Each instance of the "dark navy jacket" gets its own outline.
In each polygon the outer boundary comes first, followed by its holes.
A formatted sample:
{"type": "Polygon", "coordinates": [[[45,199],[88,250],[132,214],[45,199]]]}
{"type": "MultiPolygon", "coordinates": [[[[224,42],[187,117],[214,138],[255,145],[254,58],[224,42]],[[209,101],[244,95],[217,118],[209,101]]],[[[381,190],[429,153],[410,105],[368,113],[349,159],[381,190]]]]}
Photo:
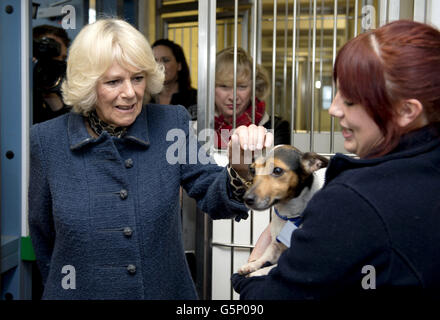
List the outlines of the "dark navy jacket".
{"type": "Polygon", "coordinates": [[[192,299],[197,298],[185,258],[181,236],[181,221],[179,212],[179,193],[181,184],[190,196],[196,199],[200,208],[215,218],[229,218],[248,212],[244,205],[229,199],[227,173],[225,169],[214,164],[193,164],[197,145],[189,145],[196,140],[189,140],[189,113],[181,106],[165,106],[149,104],[142,111],[123,139],[110,137],[105,131],[97,140],[88,134],[81,115],[71,113],[32,127],[30,136],[31,152],[29,196],[29,222],[31,238],[45,285],[43,299],[192,299]],[[170,164],[166,156],[176,155],[176,140],[181,143],[181,164],[170,164]],[[75,273],[75,289],[65,289],[66,282],[72,275],[72,266],[75,273]],[[183,133],[178,141],[174,133],[183,133]]]}
{"type": "Polygon", "coordinates": [[[410,294],[414,292],[440,297],[440,128],[425,128],[405,136],[398,147],[391,153],[380,158],[365,160],[354,159],[338,154],[332,158],[326,173],[325,187],[313,197],[304,212],[303,226],[292,233],[291,247],[282,254],[276,267],[266,276],[245,278],[236,274],[232,277],[233,284],[241,299],[318,299],[335,298],[339,296],[352,297],[380,295],[387,292],[410,294]]]}

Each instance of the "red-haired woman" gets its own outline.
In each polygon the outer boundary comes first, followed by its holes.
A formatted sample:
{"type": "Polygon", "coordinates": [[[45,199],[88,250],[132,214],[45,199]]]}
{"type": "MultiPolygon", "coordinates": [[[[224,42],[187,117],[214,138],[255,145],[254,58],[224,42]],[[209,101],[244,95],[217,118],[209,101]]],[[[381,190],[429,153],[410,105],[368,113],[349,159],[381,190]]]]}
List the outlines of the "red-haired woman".
{"type": "Polygon", "coordinates": [[[440,32],[427,25],[409,21],[397,21],[353,38],[339,52],[335,63],[334,80],[337,84],[338,92],[330,108],[330,114],[340,121],[346,151],[358,154],[359,160],[336,153],[327,169],[325,186],[309,203],[303,214],[303,225],[292,233],[291,245],[280,258],[277,266],[266,276],[250,277],[234,274],[232,280],[235,290],[240,293],[242,299],[320,299],[343,297],[354,297],[367,293],[382,297],[381,293],[403,294],[419,293],[440,297],[440,195],[440,32]]]}

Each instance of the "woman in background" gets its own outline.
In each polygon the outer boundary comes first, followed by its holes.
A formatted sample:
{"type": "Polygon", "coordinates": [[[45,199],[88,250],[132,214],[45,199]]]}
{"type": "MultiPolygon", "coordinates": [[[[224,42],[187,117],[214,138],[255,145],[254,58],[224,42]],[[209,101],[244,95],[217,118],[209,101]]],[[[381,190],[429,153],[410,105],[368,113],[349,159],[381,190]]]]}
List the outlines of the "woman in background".
{"type": "MultiPolygon", "coordinates": [[[[219,52],[216,57],[215,90],[215,129],[217,136],[216,147],[220,149],[226,149],[229,139],[229,134],[233,127],[233,107],[234,101],[233,97],[234,55],[234,48],[226,48],[219,52]]],[[[252,122],[252,89],[253,85],[252,81],[253,65],[252,59],[243,48],[237,48],[236,114],[236,128],[242,125],[249,126],[252,122]]],[[[263,126],[267,129],[271,129],[271,117],[267,114],[264,98],[268,95],[270,88],[269,78],[266,71],[262,66],[256,65],[255,102],[255,124],[263,126]]],[[[274,123],[275,145],[280,144],[290,144],[290,128],[289,123],[275,115],[274,123]]]]}
{"type": "Polygon", "coordinates": [[[168,39],[161,39],[154,42],[152,46],[154,56],[157,62],[161,64],[165,67],[165,77],[163,90],[158,94],[153,96],[153,101],[156,103],[170,105],[182,105],[189,111],[192,120],[197,120],[197,90],[191,86],[191,81],[190,72],[183,50],[181,46],[168,39]]]}

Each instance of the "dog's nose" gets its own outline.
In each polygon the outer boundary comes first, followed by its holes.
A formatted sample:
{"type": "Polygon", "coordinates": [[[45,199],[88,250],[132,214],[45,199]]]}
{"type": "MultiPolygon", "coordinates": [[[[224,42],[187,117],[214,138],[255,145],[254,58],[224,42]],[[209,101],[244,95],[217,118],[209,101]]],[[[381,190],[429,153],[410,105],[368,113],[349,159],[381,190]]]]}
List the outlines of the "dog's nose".
{"type": "Polygon", "coordinates": [[[246,205],[251,206],[255,203],[255,195],[251,193],[252,194],[245,195],[244,197],[244,201],[246,205]]]}

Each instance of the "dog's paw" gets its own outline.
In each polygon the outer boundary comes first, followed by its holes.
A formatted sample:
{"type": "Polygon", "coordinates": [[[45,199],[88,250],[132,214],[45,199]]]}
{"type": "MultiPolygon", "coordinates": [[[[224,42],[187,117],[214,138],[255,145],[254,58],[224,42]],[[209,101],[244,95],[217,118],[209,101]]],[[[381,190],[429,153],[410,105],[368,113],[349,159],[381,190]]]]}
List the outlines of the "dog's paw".
{"type": "Polygon", "coordinates": [[[241,275],[246,275],[251,273],[259,269],[260,266],[254,262],[251,262],[244,265],[238,269],[238,273],[241,275]]]}
{"type": "Polygon", "coordinates": [[[261,276],[267,275],[271,269],[275,267],[277,265],[270,265],[272,266],[265,267],[257,270],[247,275],[248,277],[261,276]]]}

